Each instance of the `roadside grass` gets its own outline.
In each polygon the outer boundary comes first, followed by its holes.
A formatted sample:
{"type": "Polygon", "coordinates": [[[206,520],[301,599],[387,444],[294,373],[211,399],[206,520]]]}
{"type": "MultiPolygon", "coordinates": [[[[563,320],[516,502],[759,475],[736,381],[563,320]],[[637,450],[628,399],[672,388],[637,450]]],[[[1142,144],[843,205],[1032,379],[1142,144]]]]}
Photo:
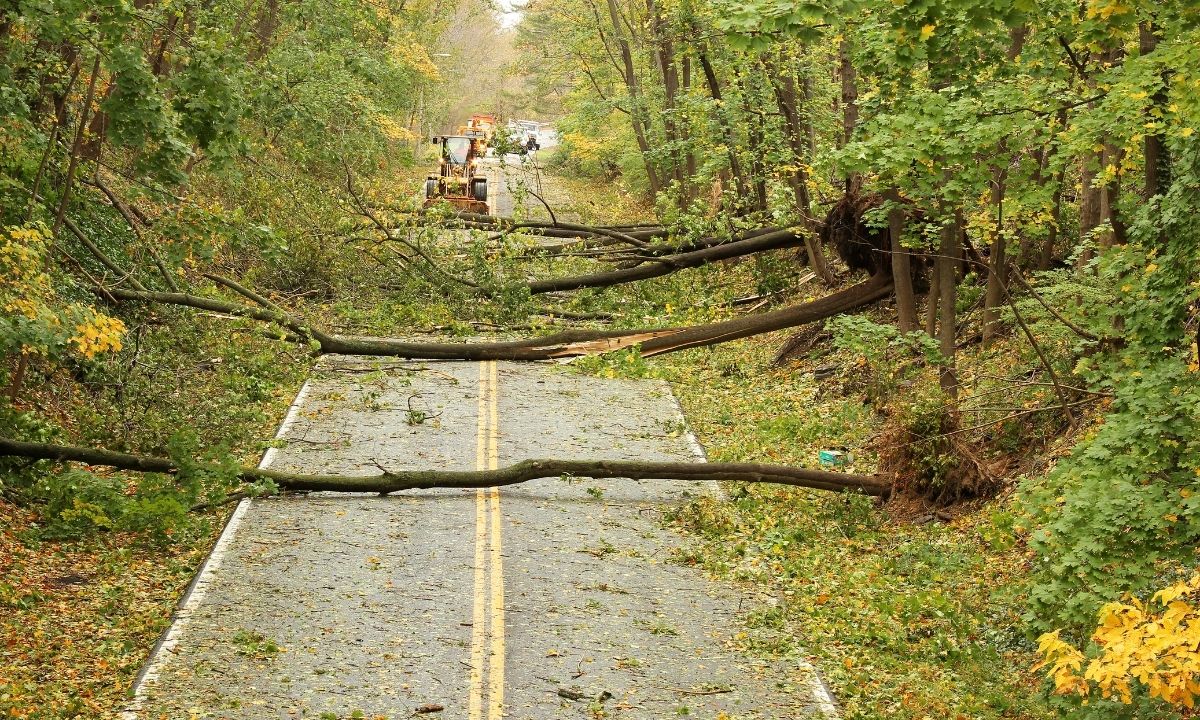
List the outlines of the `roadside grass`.
{"type": "MultiPolygon", "coordinates": [[[[647,205],[641,197],[625,192],[619,184],[599,182],[593,179],[555,173],[542,169],[542,176],[545,181],[543,197],[554,209],[557,217],[585,224],[606,225],[628,224],[638,222],[654,222],[653,208],[647,205]]],[[[541,206],[535,198],[524,202],[533,210],[541,206]]]]}
{"type": "MultiPolygon", "coordinates": [[[[811,658],[833,690],[846,718],[1035,718],[1056,716],[1031,672],[1034,645],[1023,635],[1017,591],[1029,561],[1013,530],[1013,517],[1004,499],[956,508],[946,523],[918,501],[900,500],[881,506],[868,497],[763,485],[728,486],[729,501],[700,499],[683,508],[673,520],[697,541],[676,559],[721,577],[743,583],[766,595],[763,607],[751,613],[738,637],[743,648],[773,656],[800,654],[811,658]]],[[[767,366],[784,333],[649,360],[674,385],[694,431],[714,461],[757,460],[816,467],[819,449],[847,447],[854,459],[850,471],[873,472],[881,419],[861,394],[812,379],[813,361],[799,361],[775,370],[767,366]]],[[[818,363],[853,363],[853,358],[823,358],[818,363]]]]}

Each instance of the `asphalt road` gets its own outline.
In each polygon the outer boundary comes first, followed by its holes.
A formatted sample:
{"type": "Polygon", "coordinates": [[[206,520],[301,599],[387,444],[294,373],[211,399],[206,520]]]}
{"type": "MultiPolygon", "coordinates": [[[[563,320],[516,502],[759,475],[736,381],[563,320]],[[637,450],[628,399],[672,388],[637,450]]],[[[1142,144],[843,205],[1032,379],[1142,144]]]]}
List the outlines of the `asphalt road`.
{"type": "Polygon", "coordinates": [[[524,156],[513,154],[481,158],[480,169],[488,179],[489,191],[489,205],[491,214],[502,217],[511,217],[519,204],[526,217],[538,219],[549,219],[549,215],[544,210],[538,200],[530,195],[528,190],[541,195],[542,188],[536,166],[545,151],[540,151],[524,156]]]}
{"type": "MultiPolygon", "coordinates": [[[[572,718],[795,718],[833,713],[828,697],[804,661],[768,662],[738,654],[730,644],[744,596],[671,559],[684,541],[661,518],[665,509],[714,487],[668,481],[554,478],[496,491],[423,491],[388,497],[325,494],[243,501],[137,687],[125,718],[404,718],[416,715],[473,720],[572,718]]],[[[509,363],[407,362],[332,357],[309,380],[263,464],[277,469],[329,473],[370,473],[382,468],[491,468],[529,457],[612,458],[677,461],[697,458],[666,384],[585,378],[553,366],[509,363]]]]}

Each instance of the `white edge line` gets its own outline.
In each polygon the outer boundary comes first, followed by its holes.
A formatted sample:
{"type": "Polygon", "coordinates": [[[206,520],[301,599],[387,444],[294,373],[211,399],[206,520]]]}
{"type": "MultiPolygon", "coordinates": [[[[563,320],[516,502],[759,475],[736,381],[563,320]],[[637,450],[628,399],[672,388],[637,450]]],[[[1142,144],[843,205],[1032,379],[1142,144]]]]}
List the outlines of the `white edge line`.
{"type": "MultiPolygon", "coordinates": [[[[667,390],[674,404],[678,420],[683,428],[683,434],[690,450],[697,462],[704,463],[708,462],[705,449],[691,428],[678,397],[668,383],[667,390]]],[[[717,481],[711,480],[706,483],[709,492],[717,499],[723,501],[728,499],[723,489],[717,481]]]]}
{"type": "MultiPolygon", "coordinates": [[[[133,696],[120,715],[121,720],[137,720],[146,699],[146,689],[156,681],[171,654],[179,643],[193,613],[203,600],[216,574],[220,568],[239,527],[251,504],[251,497],[241,500],[177,607],[171,624],[152,649],[150,655],[135,679],[132,688],[133,696]]],[[[306,380],[287,412],[275,435],[276,439],[283,437],[295,422],[301,407],[310,389],[310,383],[306,380]]],[[[268,467],[272,463],[277,452],[276,447],[269,447],[258,465],[260,469],[268,467]]]]}
{"type": "MultiPolygon", "coordinates": [[[[836,702],[817,668],[805,658],[798,658],[799,669],[805,676],[805,683],[814,702],[814,709],[827,718],[840,718],[836,702]]],[[[689,424],[678,397],[668,384],[668,390],[674,403],[679,421],[683,424],[685,438],[692,453],[698,462],[707,462],[707,453],[689,424]]],[[[709,487],[715,498],[721,501],[727,501],[728,497],[717,481],[709,481],[709,487]]]]}

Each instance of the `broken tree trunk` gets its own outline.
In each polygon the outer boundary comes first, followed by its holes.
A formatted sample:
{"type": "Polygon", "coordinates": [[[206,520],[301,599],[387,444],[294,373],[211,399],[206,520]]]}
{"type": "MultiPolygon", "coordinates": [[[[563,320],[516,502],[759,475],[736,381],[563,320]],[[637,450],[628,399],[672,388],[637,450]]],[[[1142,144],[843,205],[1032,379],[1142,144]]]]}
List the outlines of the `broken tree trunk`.
{"type": "MultiPolygon", "coordinates": [[[[786,225],[773,225],[738,232],[730,237],[707,236],[678,245],[670,242],[649,242],[670,237],[668,229],[659,225],[636,225],[626,226],[610,225],[596,226],[562,222],[523,221],[518,222],[508,218],[473,213],[459,212],[449,217],[451,229],[477,229],[519,233],[577,241],[529,248],[527,254],[533,255],[557,253],[579,244],[585,249],[623,245],[632,246],[619,251],[631,254],[627,259],[649,261],[653,258],[682,254],[757,238],[785,231],[786,225]]],[[[426,216],[416,216],[414,222],[425,224],[426,216]]],[[[442,226],[448,220],[437,217],[436,222],[442,226]]],[[[393,230],[406,225],[388,227],[393,230]]],[[[802,218],[795,224],[804,225],[802,218]]]]}
{"type": "MultiPolygon", "coordinates": [[[[269,479],[281,488],[294,491],[366,492],[384,494],[402,491],[436,488],[483,488],[513,485],[536,479],[569,476],[602,479],[620,478],[695,481],[723,481],[764,482],[831,491],[857,491],[870,496],[887,497],[891,491],[891,481],[882,476],[849,474],[795,467],[753,463],[688,463],[593,460],[531,459],[489,471],[398,470],[367,476],[309,475],[246,467],[239,469],[240,478],[247,482],[269,479]]],[[[18,441],[0,438],[0,456],[82,463],[141,472],[174,474],[178,469],[173,460],[90,448],[18,441]]]]}

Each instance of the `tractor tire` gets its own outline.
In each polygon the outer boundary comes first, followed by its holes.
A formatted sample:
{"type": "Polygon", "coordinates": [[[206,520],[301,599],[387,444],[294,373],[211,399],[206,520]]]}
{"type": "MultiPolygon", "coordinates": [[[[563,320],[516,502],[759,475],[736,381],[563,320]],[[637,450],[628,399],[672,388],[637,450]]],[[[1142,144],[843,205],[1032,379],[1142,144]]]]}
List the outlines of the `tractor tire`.
{"type": "Polygon", "coordinates": [[[425,194],[426,198],[432,198],[437,195],[438,183],[436,179],[429,178],[425,182],[425,194]]]}
{"type": "Polygon", "coordinates": [[[473,199],[482,202],[487,202],[487,179],[474,179],[471,184],[471,195],[473,199]]]}

